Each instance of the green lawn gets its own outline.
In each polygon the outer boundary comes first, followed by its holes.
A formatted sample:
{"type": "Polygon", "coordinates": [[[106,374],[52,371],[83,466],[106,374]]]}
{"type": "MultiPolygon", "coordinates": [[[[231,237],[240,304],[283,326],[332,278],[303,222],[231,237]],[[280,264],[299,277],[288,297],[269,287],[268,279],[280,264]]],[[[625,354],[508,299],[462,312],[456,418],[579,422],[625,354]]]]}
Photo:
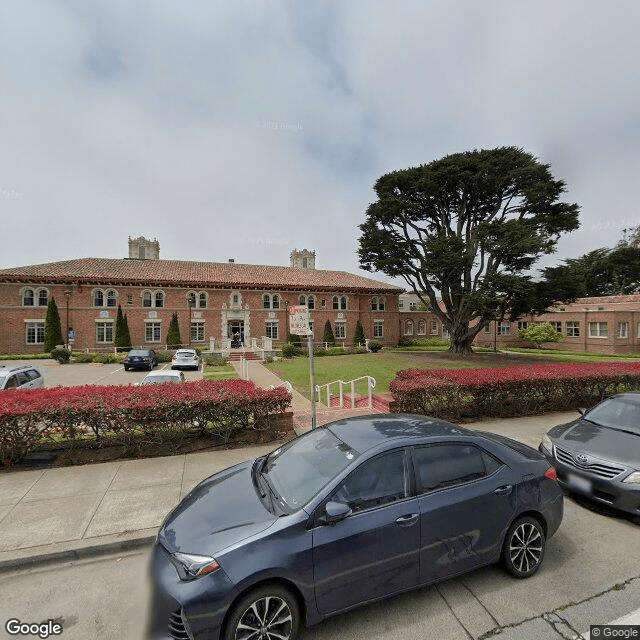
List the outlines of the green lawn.
{"type": "Polygon", "coordinates": [[[236,372],[233,366],[229,364],[224,365],[214,366],[204,366],[204,379],[209,380],[238,379],[240,376],[236,372]]]}
{"type": "MultiPolygon", "coordinates": [[[[340,379],[346,382],[367,375],[376,378],[376,393],[389,392],[389,384],[396,376],[397,371],[410,368],[458,369],[463,368],[516,366],[529,363],[533,364],[561,362],[610,362],[616,359],[606,355],[586,354],[559,354],[552,351],[530,350],[526,353],[507,353],[479,352],[469,357],[455,356],[447,352],[386,350],[376,353],[323,357],[314,357],[316,384],[320,386],[340,379]]],[[[295,389],[310,398],[309,358],[305,357],[297,357],[290,360],[280,360],[265,365],[283,380],[289,381],[295,389]]],[[[356,387],[356,393],[367,394],[366,382],[361,382],[356,387]]],[[[331,392],[337,392],[337,387],[331,392]]]]}

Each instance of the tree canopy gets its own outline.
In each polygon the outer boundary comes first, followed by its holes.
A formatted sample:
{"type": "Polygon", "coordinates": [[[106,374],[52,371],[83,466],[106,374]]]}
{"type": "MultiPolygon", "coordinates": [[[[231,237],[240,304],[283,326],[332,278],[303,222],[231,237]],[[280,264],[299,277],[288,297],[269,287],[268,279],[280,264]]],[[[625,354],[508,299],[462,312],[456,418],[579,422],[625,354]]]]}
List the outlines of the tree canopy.
{"type": "Polygon", "coordinates": [[[532,282],[529,271],[542,255],[553,253],[560,234],[578,229],[578,205],[559,201],[565,190],[565,182],[553,178],[547,164],[542,164],[532,155],[513,146],[454,154],[421,166],[388,173],[377,180],[374,187],[378,200],[368,207],[365,222],[360,225],[359,260],[364,269],[402,278],[441,321],[450,334],[452,351],[468,353],[476,335],[489,321],[513,314],[516,300],[519,313],[525,313],[538,306],[545,288],[532,282]]]}

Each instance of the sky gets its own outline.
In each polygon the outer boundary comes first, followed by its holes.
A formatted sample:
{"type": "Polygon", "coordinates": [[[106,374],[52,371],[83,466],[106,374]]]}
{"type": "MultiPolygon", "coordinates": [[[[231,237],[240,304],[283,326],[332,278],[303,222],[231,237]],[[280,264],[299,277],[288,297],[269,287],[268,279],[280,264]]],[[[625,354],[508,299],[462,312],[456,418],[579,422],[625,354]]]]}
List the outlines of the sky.
{"type": "Polygon", "coordinates": [[[637,182],[640,171],[640,46],[637,39],[640,5],[636,0],[419,0],[280,1],[276,0],[0,0],[0,269],[82,257],[126,258],[129,235],[159,239],[160,258],[287,265],[292,249],[316,250],[316,268],[358,272],[358,229],[375,194],[372,187],[379,176],[468,150],[517,145],[551,166],[552,175],[568,184],[563,200],[580,204],[581,229],[563,237],[547,265],[619,242],[623,229],[638,225],[637,182]]]}

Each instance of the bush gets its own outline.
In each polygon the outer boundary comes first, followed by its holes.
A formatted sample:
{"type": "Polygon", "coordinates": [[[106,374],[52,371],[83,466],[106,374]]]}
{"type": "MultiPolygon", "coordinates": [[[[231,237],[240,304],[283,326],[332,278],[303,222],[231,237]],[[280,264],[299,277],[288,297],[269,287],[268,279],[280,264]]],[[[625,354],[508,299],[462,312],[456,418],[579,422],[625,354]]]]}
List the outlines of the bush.
{"type": "Polygon", "coordinates": [[[93,360],[94,354],[82,352],[77,352],[73,354],[73,358],[74,362],[79,363],[89,363],[93,360]]]}
{"type": "Polygon", "coordinates": [[[283,345],[281,350],[283,358],[291,358],[299,354],[300,349],[293,344],[287,344],[283,345]]]}
{"type": "Polygon", "coordinates": [[[371,352],[377,352],[382,349],[383,346],[382,343],[376,340],[373,340],[368,342],[368,347],[371,352]]]}
{"type": "Polygon", "coordinates": [[[398,347],[420,347],[428,349],[431,348],[449,348],[451,342],[447,339],[438,337],[433,337],[431,338],[416,338],[418,339],[401,338],[398,343],[398,347]]]}
{"type": "Polygon", "coordinates": [[[175,351],[168,350],[164,350],[158,353],[157,354],[158,362],[161,363],[166,363],[171,362],[174,352],[175,351]]]}
{"type": "Polygon", "coordinates": [[[495,369],[428,370],[414,369],[399,371],[389,386],[396,403],[394,410],[399,412],[423,414],[446,419],[459,420],[463,418],[519,416],[574,409],[595,404],[608,395],[620,391],[640,388],[640,363],[614,362],[616,363],[532,365],[495,369]]]}
{"type": "Polygon", "coordinates": [[[65,364],[69,362],[71,356],[71,352],[65,348],[53,348],[50,353],[51,357],[57,361],[61,364],[65,364]]]}
{"type": "Polygon", "coordinates": [[[92,434],[96,442],[106,437],[117,438],[126,445],[153,438],[162,439],[170,435],[194,433],[211,436],[226,441],[235,433],[247,428],[262,429],[270,423],[270,416],[283,413],[290,403],[292,396],[282,388],[268,390],[260,389],[250,382],[241,380],[213,381],[204,380],[189,383],[142,386],[100,386],[61,387],[19,390],[0,395],[0,462],[6,466],[18,460],[53,435],[67,439],[75,439],[80,435],[92,434]]]}

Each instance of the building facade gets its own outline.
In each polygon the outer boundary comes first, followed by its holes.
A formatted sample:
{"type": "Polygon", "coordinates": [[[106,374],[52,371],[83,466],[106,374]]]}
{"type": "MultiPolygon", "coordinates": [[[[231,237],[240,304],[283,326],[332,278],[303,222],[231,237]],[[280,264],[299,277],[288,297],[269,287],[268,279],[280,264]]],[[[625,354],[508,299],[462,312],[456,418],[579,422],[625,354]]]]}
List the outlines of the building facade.
{"type": "Polygon", "coordinates": [[[389,345],[398,343],[398,297],[402,288],[344,272],[315,269],[315,252],[293,250],[290,267],[240,264],[231,260],[225,263],[160,260],[158,240],[130,239],[128,259],[87,258],[0,270],[0,353],[34,353],[43,351],[45,318],[49,299],[54,298],[60,314],[63,334],[68,334],[72,348],[82,350],[110,350],[114,349],[115,327],[118,306],[126,314],[133,344],[163,349],[172,315],[177,313],[182,343],[207,348],[226,339],[240,337],[247,346],[253,338],[268,337],[276,344],[286,343],[289,333],[287,308],[291,305],[309,306],[315,340],[321,341],[326,321],[330,321],[337,343],[352,345],[358,320],[362,323],[366,337],[389,345]]]}

